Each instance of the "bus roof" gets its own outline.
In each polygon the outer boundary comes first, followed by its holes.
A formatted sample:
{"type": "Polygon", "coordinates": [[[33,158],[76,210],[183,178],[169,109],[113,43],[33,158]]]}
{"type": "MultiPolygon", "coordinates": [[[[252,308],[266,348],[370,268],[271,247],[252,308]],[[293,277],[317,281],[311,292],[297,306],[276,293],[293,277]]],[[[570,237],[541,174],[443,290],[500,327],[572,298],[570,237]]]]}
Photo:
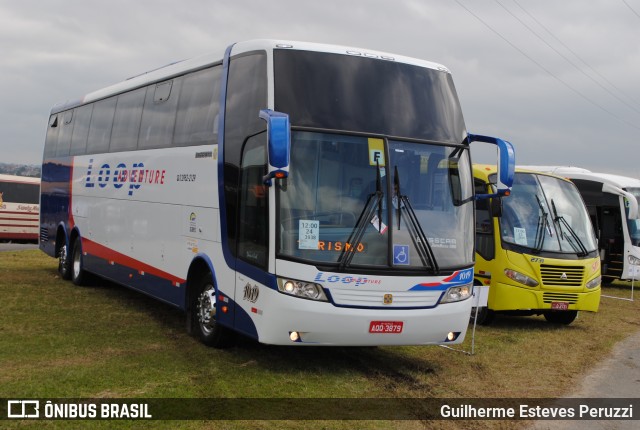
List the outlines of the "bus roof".
{"type": "Polygon", "coordinates": [[[27,184],[40,184],[41,181],[40,178],[21,176],[16,175],[0,174],[0,182],[22,183],[27,184]]]}
{"type": "MultiPolygon", "coordinates": [[[[515,173],[529,173],[555,177],[561,179],[568,181],[568,180],[565,176],[556,174],[555,172],[548,171],[536,169],[535,166],[518,166],[518,164],[515,168],[515,173]]],[[[489,175],[497,173],[497,165],[479,164],[474,163],[473,168],[474,176],[482,175],[486,179],[489,175]]]]}
{"type": "MultiPolygon", "coordinates": [[[[166,65],[132,77],[121,82],[92,92],[77,100],[70,100],[54,105],[50,113],[53,114],[87,103],[95,101],[130,90],[164,80],[213,65],[222,63],[223,53],[212,53],[203,55],[190,59],[173,62],[166,65]]],[[[344,46],[294,41],[267,39],[257,39],[231,44],[231,55],[235,55],[253,51],[276,49],[291,49],[332,53],[353,56],[360,56],[366,58],[377,58],[381,60],[399,62],[442,71],[447,73],[451,73],[447,68],[440,64],[414,58],[401,56],[383,52],[344,46]]]]}
{"type": "Polygon", "coordinates": [[[640,180],[635,178],[612,174],[593,172],[589,170],[577,167],[569,166],[525,166],[531,169],[549,172],[572,179],[577,179],[588,180],[610,185],[623,189],[630,188],[640,188],[640,180]]]}

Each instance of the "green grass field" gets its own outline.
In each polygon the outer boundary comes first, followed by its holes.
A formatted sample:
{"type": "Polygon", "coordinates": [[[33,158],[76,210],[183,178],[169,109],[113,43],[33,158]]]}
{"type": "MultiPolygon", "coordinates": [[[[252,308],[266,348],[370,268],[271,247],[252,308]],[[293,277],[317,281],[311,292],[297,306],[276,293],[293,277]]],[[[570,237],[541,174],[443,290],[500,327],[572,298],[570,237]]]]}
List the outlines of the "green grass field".
{"type": "MultiPolygon", "coordinates": [[[[602,298],[599,313],[581,313],[571,326],[552,326],[541,317],[497,317],[493,325],[476,329],[475,355],[471,356],[439,347],[305,348],[265,346],[243,339],[227,350],[210,349],[186,334],[183,313],[128,289],[103,282],[87,287],[78,287],[60,279],[56,271],[57,261],[38,251],[0,252],[0,398],[377,398],[394,397],[429,398],[518,398],[559,397],[568,394],[586,371],[608,354],[614,344],[640,328],[639,300],[632,302],[602,298]]],[[[414,421],[389,422],[383,421],[217,421],[141,422],[121,421],[116,425],[125,427],[210,428],[433,428],[433,423],[414,421]]],[[[31,421],[15,422],[3,421],[0,426],[41,428],[45,425],[55,428],[113,427],[117,423],[104,421],[31,421]]],[[[604,290],[605,294],[630,297],[630,283],[620,283],[604,290]]],[[[465,422],[464,428],[502,428],[498,421],[465,422]]],[[[443,428],[456,428],[463,423],[439,421],[434,425],[443,428]]],[[[471,330],[461,348],[470,350],[471,330]]]]}

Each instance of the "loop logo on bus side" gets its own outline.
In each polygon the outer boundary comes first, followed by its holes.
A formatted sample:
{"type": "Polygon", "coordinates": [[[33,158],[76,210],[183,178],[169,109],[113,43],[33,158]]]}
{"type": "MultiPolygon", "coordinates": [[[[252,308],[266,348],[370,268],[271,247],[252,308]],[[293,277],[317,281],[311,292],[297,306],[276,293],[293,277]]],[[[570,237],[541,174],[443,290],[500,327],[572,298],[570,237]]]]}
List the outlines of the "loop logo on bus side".
{"type": "Polygon", "coordinates": [[[165,181],[166,170],[152,169],[147,169],[142,162],[138,163],[133,163],[130,170],[125,163],[118,163],[113,170],[109,163],[102,164],[96,174],[93,170],[93,164],[94,160],[90,158],[86,175],[85,188],[94,188],[97,183],[99,188],[105,188],[111,183],[115,189],[120,189],[128,183],[128,195],[132,196],[134,191],[139,189],[144,184],[151,184],[164,185],[165,181]]]}

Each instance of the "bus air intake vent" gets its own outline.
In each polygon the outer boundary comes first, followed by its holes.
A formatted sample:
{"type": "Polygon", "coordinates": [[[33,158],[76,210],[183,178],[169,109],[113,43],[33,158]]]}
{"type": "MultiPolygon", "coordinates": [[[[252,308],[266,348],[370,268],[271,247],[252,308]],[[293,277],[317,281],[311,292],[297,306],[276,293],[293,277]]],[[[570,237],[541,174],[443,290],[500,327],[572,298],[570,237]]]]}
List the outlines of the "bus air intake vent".
{"type": "Polygon", "coordinates": [[[43,242],[48,242],[48,228],[45,227],[41,227],[40,230],[40,241],[43,242]]]}
{"type": "Polygon", "coordinates": [[[580,266],[559,266],[542,264],[540,267],[542,281],[545,286],[555,286],[578,287],[583,286],[584,267],[580,266]]]}
{"type": "Polygon", "coordinates": [[[565,302],[570,304],[574,304],[578,302],[578,294],[566,293],[558,293],[545,292],[543,295],[543,303],[561,302],[565,302]]]}

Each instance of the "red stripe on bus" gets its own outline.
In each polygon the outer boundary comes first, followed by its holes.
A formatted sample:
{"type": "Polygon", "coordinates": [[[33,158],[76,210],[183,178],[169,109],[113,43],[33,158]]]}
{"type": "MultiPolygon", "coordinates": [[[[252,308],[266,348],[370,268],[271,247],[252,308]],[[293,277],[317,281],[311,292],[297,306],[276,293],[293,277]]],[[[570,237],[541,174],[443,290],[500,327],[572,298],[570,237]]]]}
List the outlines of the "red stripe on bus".
{"type": "Polygon", "coordinates": [[[4,211],[0,210],[0,214],[5,215],[3,214],[16,215],[22,215],[37,216],[39,215],[38,211],[4,211]]]}
{"type": "Polygon", "coordinates": [[[27,239],[31,240],[34,239],[38,240],[38,233],[18,233],[0,232],[0,239],[27,239]]]}
{"type": "Polygon", "coordinates": [[[90,254],[110,262],[133,269],[139,272],[156,276],[171,281],[173,285],[183,283],[187,280],[178,277],[135,259],[104,246],[88,239],[83,238],[82,241],[83,252],[90,254]]]}

